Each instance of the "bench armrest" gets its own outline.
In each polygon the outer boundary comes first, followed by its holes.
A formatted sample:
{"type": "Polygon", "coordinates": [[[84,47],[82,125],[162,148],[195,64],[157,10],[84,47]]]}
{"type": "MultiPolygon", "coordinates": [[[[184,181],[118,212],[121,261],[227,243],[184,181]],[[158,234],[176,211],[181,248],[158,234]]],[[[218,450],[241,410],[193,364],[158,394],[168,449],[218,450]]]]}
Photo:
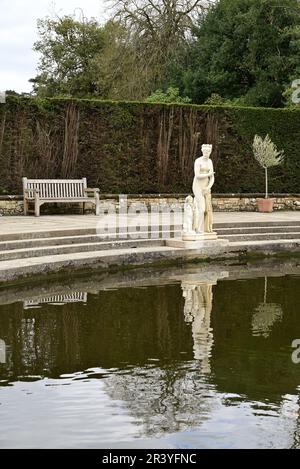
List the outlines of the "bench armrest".
{"type": "Polygon", "coordinates": [[[40,190],[38,189],[24,189],[24,194],[27,195],[32,192],[35,194],[39,194],[40,192],[40,190]]]}
{"type": "Polygon", "coordinates": [[[89,193],[87,192],[100,193],[100,190],[97,188],[87,188],[83,190],[85,191],[83,192],[89,193]]]}

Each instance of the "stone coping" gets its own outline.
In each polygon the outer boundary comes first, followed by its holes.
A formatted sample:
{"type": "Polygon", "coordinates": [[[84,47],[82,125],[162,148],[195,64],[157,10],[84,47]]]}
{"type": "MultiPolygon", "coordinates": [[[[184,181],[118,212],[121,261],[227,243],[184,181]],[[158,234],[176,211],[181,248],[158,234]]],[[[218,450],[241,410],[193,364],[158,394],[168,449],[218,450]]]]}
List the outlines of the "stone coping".
{"type": "MultiPolygon", "coordinates": [[[[100,193],[100,199],[118,199],[120,195],[125,196],[125,195],[130,199],[151,199],[156,198],[160,199],[173,198],[184,198],[191,194],[176,193],[160,194],[116,194],[100,193]]],[[[213,198],[264,198],[266,194],[260,193],[212,193],[213,198]]],[[[0,195],[0,201],[18,201],[23,200],[23,195],[0,195]]],[[[278,193],[269,194],[269,198],[290,198],[295,197],[299,198],[300,194],[278,193]]]]}

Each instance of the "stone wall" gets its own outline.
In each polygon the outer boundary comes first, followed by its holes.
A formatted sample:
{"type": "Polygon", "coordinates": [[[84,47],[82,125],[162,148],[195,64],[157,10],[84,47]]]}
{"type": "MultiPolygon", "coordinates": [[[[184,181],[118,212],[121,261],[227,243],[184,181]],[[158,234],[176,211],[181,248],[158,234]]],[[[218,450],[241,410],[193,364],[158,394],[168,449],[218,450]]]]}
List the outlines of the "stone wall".
{"type": "Polygon", "coordinates": [[[23,198],[18,196],[0,196],[0,216],[7,215],[5,216],[12,215],[22,215],[23,213],[23,198]]]}
{"type": "MultiPolygon", "coordinates": [[[[112,206],[118,209],[120,205],[120,199],[123,206],[125,203],[129,207],[134,204],[133,210],[138,209],[138,204],[146,205],[147,209],[151,208],[155,210],[159,208],[163,211],[165,207],[171,205],[184,207],[183,206],[186,195],[182,194],[140,195],[128,195],[126,201],[126,196],[122,196],[107,194],[101,194],[101,202],[104,208],[112,206]]],[[[228,212],[245,211],[252,212],[257,210],[256,205],[256,199],[264,196],[261,194],[213,194],[213,206],[215,211],[224,211],[228,212]]],[[[23,200],[21,196],[0,196],[0,216],[23,215],[23,200]]],[[[275,200],[274,210],[300,210],[300,194],[278,194],[273,196],[275,200]]],[[[73,213],[78,214],[82,213],[82,204],[49,204],[42,206],[41,214],[69,214],[73,213]]],[[[92,213],[92,207],[87,204],[85,213],[92,213]]]]}

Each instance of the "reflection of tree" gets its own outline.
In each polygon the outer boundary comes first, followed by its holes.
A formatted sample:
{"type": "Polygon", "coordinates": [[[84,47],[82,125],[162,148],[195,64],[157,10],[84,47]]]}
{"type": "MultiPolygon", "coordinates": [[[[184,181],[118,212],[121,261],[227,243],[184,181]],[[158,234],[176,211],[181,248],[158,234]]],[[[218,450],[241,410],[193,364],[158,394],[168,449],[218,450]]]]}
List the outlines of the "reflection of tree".
{"type": "Polygon", "coordinates": [[[290,449],[300,449],[300,398],[299,394],[300,386],[298,386],[295,394],[284,394],[278,407],[278,413],[287,423],[287,430],[286,447],[290,449]]]}
{"type": "MultiPolygon", "coordinates": [[[[295,427],[293,433],[293,442],[290,449],[300,449],[300,397],[298,394],[297,403],[297,415],[295,423],[295,427]]],[[[299,385],[298,387],[298,392],[299,390],[299,385]]]]}
{"type": "Polygon", "coordinates": [[[141,436],[152,437],[158,437],[163,434],[182,431],[200,426],[205,420],[209,418],[212,412],[220,404],[213,387],[206,381],[200,369],[191,362],[181,367],[167,367],[163,368],[153,367],[136,368],[127,373],[116,374],[105,380],[106,391],[112,399],[124,402],[127,408],[137,421],[141,423],[141,436]]]}
{"type": "Polygon", "coordinates": [[[268,280],[265,276],[264,298],[264,302],[259,304],[254,313],[252,320],[252,330],[254,336],[261,336],[266,338],[269,336],[272,327],[277,321],[282,319],[282,310],[281,305],[274,303],[268,303],[267,300],[268,280]]]}

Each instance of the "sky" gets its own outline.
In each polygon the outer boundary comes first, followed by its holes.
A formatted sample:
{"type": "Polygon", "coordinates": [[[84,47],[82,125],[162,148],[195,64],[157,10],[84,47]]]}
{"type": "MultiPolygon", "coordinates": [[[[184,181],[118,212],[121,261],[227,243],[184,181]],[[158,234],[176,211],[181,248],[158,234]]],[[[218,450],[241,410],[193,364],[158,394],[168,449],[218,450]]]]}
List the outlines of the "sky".
{"type": "Polygon", "coordinates": [[[35,77],[37,64],[39,57],[37,53],[32,50],[33,44],[37,39],[37,19],[52,16],[54,12],[60,15],[77,13],[75,14],[80,15],[80,10],[76,10],[76,8],[82,9],[86,17],[95,17],[102,23],[107,17],[105,5],[105,0],[0,0],[0,91],[10,90],[14,90],[18,92],[27,92],[31,91],[32,85],[27,81],[31,78],[35,77]]]}

